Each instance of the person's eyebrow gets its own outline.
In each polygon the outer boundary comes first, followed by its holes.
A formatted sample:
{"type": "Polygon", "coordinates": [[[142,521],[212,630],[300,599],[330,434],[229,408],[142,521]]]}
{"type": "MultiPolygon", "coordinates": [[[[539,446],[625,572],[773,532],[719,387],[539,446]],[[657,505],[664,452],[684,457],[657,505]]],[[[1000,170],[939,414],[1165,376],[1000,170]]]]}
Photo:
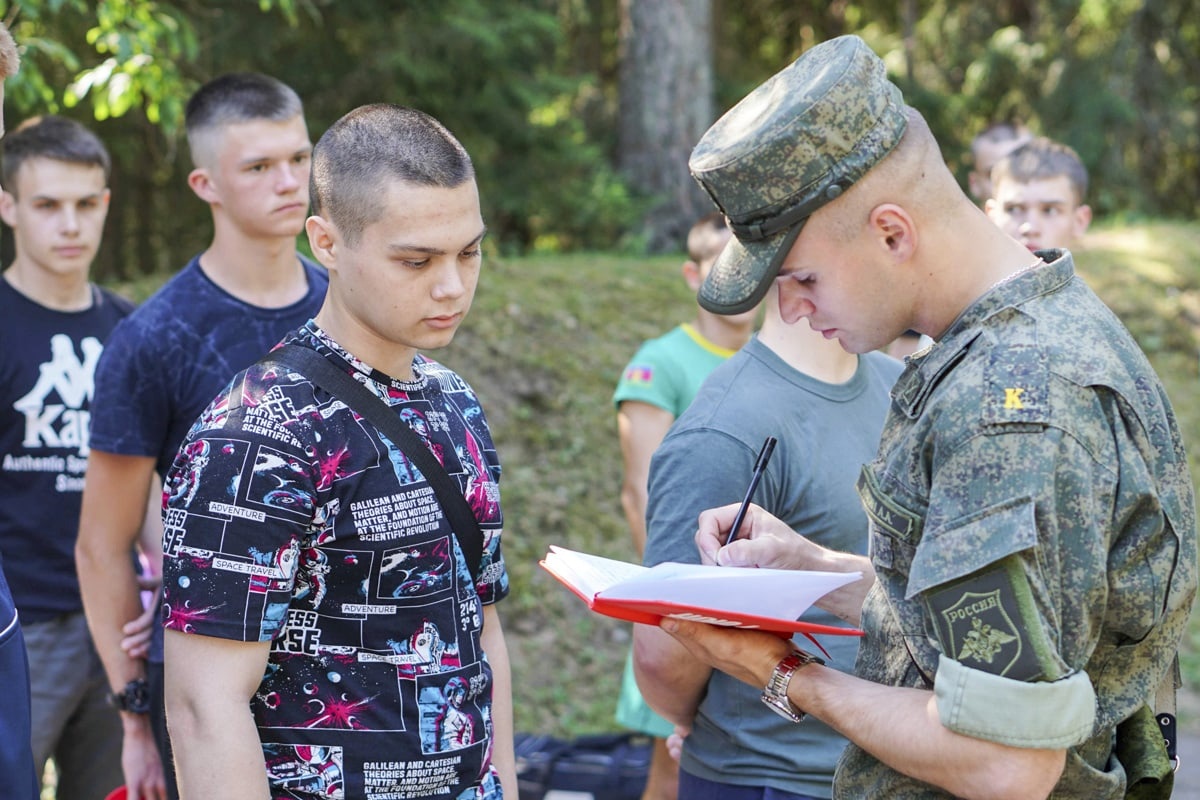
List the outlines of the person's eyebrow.
{"type": "MultiPolygon", "coordinates": [[[[442,255],[446,253],[446,250],[422,245],[413,245],[401,243],[397,243],[388,246],[389,251],[397,252],[418,253],[430,255],[442,255]]],[[[487,233],[486,225],[476,237],[466,244],[459,250],[465,250],[479,244],[487,233]]]]}
{"type": "MultiPolygon", "coordinates": [[[[242,166],[247,166],[259,163],[268,162],[274,160],[272,156],[263,154],[245,158],[238,163],[242,166]]],[[[285,158],[289,159],[299,155],[311,155],[313,148],[312,144],[298,148],[285,158]]]]}

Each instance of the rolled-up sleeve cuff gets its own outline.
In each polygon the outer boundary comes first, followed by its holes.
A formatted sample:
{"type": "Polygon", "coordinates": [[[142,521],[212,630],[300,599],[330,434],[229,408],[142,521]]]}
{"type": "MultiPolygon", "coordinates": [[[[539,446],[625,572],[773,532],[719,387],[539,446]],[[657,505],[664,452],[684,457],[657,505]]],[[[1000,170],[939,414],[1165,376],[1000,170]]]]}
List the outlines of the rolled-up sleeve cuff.
{"type": "Polygon", "coordinates": [[[948,729],[967,736],[1016,747],[1048,749],[1063,749],[1082,743],[1091,735],[1096,716],[1096,701],[1094,689],[1086,673],[1078,672],[1054,682],[1021,682],[967,667],[942,655],[940,659],[934,689],[941,723],[948,729]]]}

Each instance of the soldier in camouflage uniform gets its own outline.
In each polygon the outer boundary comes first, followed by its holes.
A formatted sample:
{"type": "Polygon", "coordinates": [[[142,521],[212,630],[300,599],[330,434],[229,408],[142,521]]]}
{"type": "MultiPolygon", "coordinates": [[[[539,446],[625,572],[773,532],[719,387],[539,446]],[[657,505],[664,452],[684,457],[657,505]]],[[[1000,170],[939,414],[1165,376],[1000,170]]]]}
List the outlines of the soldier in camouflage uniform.
{"type": "Polygon", "coordinates": [[[1172,695],[1175,657],[1198,583],[1193,489],[1176,421],[1160,382],[1126,329],[1076,275],[1067,251],[1030,252],[995,228],[954,182],[925,123],[887,80],[882,62],[855,36],[819,44],[752,93],[711,128],[692,153],[691,172],[725,212],[735,235],[699,293],[702,305],[717,313],[738,313],[778,281],[782,316],[789,321],[801,318],[854,353],[880,348],[908,327],[935,338],[935,345],[911,357],[896,387],[877,458],[860,473],[859,492],[871,521],[870,558],[823,550],[756,507],[735,543],[723,546],[736,506],[703,513],[696,542],[707,562],[863,572],[863,578],[818,603],[866,631],[853,677],[839,673],[774,636],[669,620],[662,625],[702,660],[764,690],[764,701],[789,718],[816,715],[851,740],[834,778],[836,798],[1054,797],[1099,799],[1170,795],[1172,772],[1152,710],[1161,687],[1172,695]]]}

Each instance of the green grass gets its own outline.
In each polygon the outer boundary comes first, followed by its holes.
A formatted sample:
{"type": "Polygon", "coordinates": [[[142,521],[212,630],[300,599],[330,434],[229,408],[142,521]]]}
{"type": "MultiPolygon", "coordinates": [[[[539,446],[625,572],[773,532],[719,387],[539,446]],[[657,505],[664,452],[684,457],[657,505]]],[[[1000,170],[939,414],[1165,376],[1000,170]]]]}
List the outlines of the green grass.
{"type": "MultiPolygon", "coordinates": [[[[618,558],[632,558],[632,548],[619,504],[621,466],[611,394],[622,367],[641,342],[692,316],[695,305],[679,273],[680,256],[649,258],[584,253],[580,255],[487,259],[473,311],[452,346],[432,355],[459,371],[476,389],[487,411],[504,466],[502,491],[506,520],[504,548],[511,579],[511,594],[500,606],[514,670],[515,717],[518,729],[563,734],[614,729],[613,711],[629,637],[629,626],[594,614],[536,565],[551,542],[618,558]]],[[[1200,477],[1200,404],[1194,404],[1200,359],[1197,347],[1200,318],[1200,224],[1141,223],[1096,228],[1077,252],[1080,273],[1115,310],[1138,339],[1164,380],[1184,431],[1194,476],[1200,477]]],[[[1185,683],[1200,688],[1200,621],[1195,614],[1183,647],[1185,683]]],[[[125,290],[141,299],[155,286],[153,280],[125,290]]]]}

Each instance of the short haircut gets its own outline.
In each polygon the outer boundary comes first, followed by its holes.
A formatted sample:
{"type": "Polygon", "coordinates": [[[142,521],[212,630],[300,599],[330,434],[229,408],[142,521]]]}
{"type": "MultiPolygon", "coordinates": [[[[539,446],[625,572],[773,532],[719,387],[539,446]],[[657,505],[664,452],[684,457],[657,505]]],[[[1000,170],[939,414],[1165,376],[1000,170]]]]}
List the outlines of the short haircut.
{"type": "Polygon", "coordinates": [[[185,111],[185,127],[194,165],[209,163],[215,154],[212,134],[232,124],[263,120],[278,122],[287,121],[303,114],[303,104],[293,89],[275,78],[258,73],[227,73],[202,85],[189,99],[185,111]]]}
{"type": "Polygon", "coordinates": [[[16,44],[6,25],[0,22],[0,80],[3,80],[17,73],[20,62],[16,44]]]}
{"type": "Polygon", "coordinates": [[[1028,128],[1022,123],[1013,121],[997,121],[989,124],[978,134],[973,139],[971,145],[971,151],[973,155],[977,155],[979,146],[985,144],[999,144],[1005,142],[1029,139],[1032,135],[1028,128]]]}
{"type": "Polygon", "coordinates": [[[703,260],[714,257],[719,254],[725,243],[723,238],[718,238],[718,235],[728,230],[726,218],[720,211],[714,211],[704,216],[694,223],[687,235],[686,246],[688,257],[691,261],[698,263],[703,260]]]}
{"type": "Polygon", "coordinates": [[[373,104],[359,107],[343,116],[324,133],[314,149],[310,179],[310,196],[314,213],[332,222],[350,246],[356,245],[366,227],[381,219],[384,212],[385,182],[396,180],[422,186],[455,188],[474,178],[474,169],[470,157],[459,141],[435,118],[416,109],[390,104],[373,104]]]}
{"type": "Polygon", "coordinates": [[[1044,137],[1037,137],[1017,148],[999,161],[992,169],[991,178],[994,186],[1006,177],[1021,183],[1066,176],[1074,193],[1077,205],[1083,203],[1088,189],[1089,178],[1087,170],[1079,156],[1071,147],[1044,137]]]}
{"type": "Polygon", "coordinates": [[[110,175],[111,161],[109,153],[99,138],[90,130],[78,122],[57,115],[49,115],[28,119],[6,136],[0,144],[3,155],[3,164],[0,173],[0,184],[16,197],[18,183],[17,177],[21,168],[28,159],[43,158],[75,164],[101,167],[106,183],[110,175]]]}

